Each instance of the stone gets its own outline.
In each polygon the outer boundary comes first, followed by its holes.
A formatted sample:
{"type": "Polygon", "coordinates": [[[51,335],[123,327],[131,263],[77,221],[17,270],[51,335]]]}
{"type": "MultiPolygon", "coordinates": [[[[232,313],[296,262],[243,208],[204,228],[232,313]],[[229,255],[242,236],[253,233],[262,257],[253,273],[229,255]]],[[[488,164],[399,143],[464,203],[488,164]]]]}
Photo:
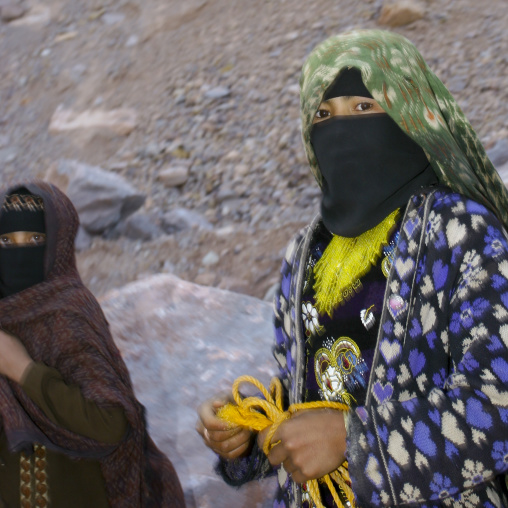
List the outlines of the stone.
{"type": "Polygon", "coordinates": [[[194,280],[195,283],[204,286],[214,286],[215,284],[216,278],[216,274],[212,272],[205,272],[197,275],[194,280]]]}
{"type": "Polygon", "coordinates": [[[76,31],[69,31],[60,34],[55,37],[54,42],[55,43],[59,43],[67,41],[75,38],[80,34],[76,31]]]}
{"type": "Polygon", "coordinates": [[[110,26],[121,23],[125,20],[125,16],[123,13],[117,12],[113,12],[109,13],[106,13],[101,16],[101,21],[105,24],[109,26],[110,26]]]}
{"type": "Polygon", "coordinates": [[[26,26],[43,25],[47,25],[51,20],[51,10],[48,6],[43,3],[32,6],[28,12],[20,18],[13,21],[11,23],[12,26],[26,26]]]}
{"type": "Polygon", "coordinates": [[[423,5],[414,0],[387,0],[382,6],[378,22],[383,25],[387,25],[391,27],[395,27],[407,25],[424,17],[425,13],[425,9],[423,5]]]}
{"type": "Polygon", "coordinates": [[[75,248],[77,252],[86,250],[90,248],[92,244],[92,236],[81,226],[79,226],[77,234],[75,240],[75,248]]]}
{"type": "Polygon", "coordinates": [[[170,187],[177,187],[185,184],[189,177],[189,168],[184,165],[174,165],[176,166],[171,166],[160,171],[157,177],[158,180],[162,182],[165,186],[170,187]]]}
{"type": "Polygon", "coordinates": [[[7,3],[6,5],[0,5],[0,16],[1,20],[7,23],[11,22],[24,16],[27,10],[23,5],[11,3],[7,3]]]}
{"type": "Polygon", "coordinates": [[[496,143],[491,149],[487,150],[487,154],[489,158],[495,167],[499,168],[504,165],[508,160],[508,139],[504,138],[496,142],[496,143]]]}
{"type": "Polygon", "coordinates": [[[137,212],[128,217],[115,228],[118,233],[133,240],[149,241],[161,236],[162,232],[160,228],[155,224],[152,218],[147,213],[137,212]]]}
{"type": "Polygon", "coordinates": [[[292,42],[299,38],[300,37],[300,33],[297,31],[292,31],[284,36],[284,40],[287,41],[292,42]]]}
{"type": "Polygon", "coordinates": [[[223,160],[227,162],[236,161],[240,159],[241,158],[241,154],[240,152],[236,150],[233,150],[229,152],[224,156],[223,160]]]}
{"type": "Polygon", "coordinates": [[[56,110],[53,115],[50,122],[49,131],[54,134],[80,130],[100,130],[104,129],[120,136],[126,136],[132,132],[137,126],[137,113],[131,109],[116,109],[107,111],[98,109],[79,112],[67,109],[60,105],[56,110]]]}
{"type": "Polygon", "coordinates": [[[239,164],[235,166],[234,173],[236,178],[242,178],[248,175],[251,170],[248,165],[244,164],[239,164]]]}
{"type": "Polygon", "coordinates": [[[220,259],[218,254],[213,251],[209,251],[203,258],[202,261],[202,265],[207,266],[211,266],[216,265],[219,261],[220,259]]]}
{"type": "Polygon", "coordinates": [[[271,305],[252,297],[190,283],[169,274],[159,274],[135,282],[106,294],[100,301],[115,341],[129,369],[137,397],[145,407],[151,436],[159,447],[173,461],[186,495],[188,508],[215,508],[226,506],[236,507],[267,508],[272,506],[276,477],[259,482],[252,482],[239,489],[228,487],[213,471],[216,455],[206,447],[195,431],[198,405],[223,390],[230,390],[232,382],[240,375],[248,374],[258,378],[266,387],[275,371],[275,362],[271,354],[273,338],[271,305]]]}
{"type": "Polygon", "coordinates": [[[113,227],[140,208],[146,200],[146,196],[135,188],[121,176],[111,172],[106,171],[99,167],[85,164],[72,160],[62,160],[47,173],[46,178],[61,188],[69,197],[76,208],[79,215],[81,225],[91,234],[100,234],[113,227]]]}
{"type": "Polygon", "coordinates": [[[228,185],[229,184],[225,184],[221,186],[220,187],[216,196],[217,201],[221,202],[237,198],[238,196],[235,190],[228,185]]]}
{"type": "Polygon", "coordinates": [[[131,34],[125,44],[125,47],[132,47],[136,46],[139,42],[139,36],[138,36],[134,34],[132,36],[131,34]]]}
{"type": "Polygon", "coordinates": [[[169,234],[188,229],[193,228],[205,230],[212,230],[213,226],[206,218],[196,211],[183,208],[176,208],[164,214],[161,219],[162,224],[161,225],[164,231],[169,234]]]}
{"type": "Polygon", "coordinates": [[[218,87],[212,88],[206,91],[204,95],[205,97],[209,99],[216,100],[228,97],[231,95],[231,91],[228,87],[220,86],[218,87]]]}

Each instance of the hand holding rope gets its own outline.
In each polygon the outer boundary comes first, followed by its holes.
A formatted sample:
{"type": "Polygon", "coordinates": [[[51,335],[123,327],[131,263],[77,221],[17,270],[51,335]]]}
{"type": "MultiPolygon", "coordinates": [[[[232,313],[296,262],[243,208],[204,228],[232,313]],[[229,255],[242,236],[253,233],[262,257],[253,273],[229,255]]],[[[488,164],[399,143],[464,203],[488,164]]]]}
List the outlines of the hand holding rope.
{"type": "MultiPolygon", "coordinates": [[[[232,389],[233,395],[236,405],[230,404],[225,405],[218,411],[217,416],[230,424],[254,430],[260,432],[269,427],[263,446],[263,452],[268,456],[272,448],[279,443],[272,443],[273,437],[281,424],[292,416],[298,411],[302,410],[328,408],[344,411],[349,411],[349,406],[343,403],[323,401],[293,404],[285,412],[283,408],[282,387],[280,380],[274,376],[268,390],[255,378],[248,376],[240,376],[234,383],[232,389]],[[242,383],[249,383],[253,385],[263,394],[264,398],[256,397],[243,397],[239,392],[239,388],[242,383]]],[[[320,495],[318,481],[323,482],[327,485],[338,508],[344,508],[340,498],[332,482],[332,478],[344,493],[351,506],[354,506],[354,495],[351,489],[349,476],[346,462],[336,470],[319,479],[314,479],[306,482],[309,495],[317,508],[324,508],[320,495]]]]}

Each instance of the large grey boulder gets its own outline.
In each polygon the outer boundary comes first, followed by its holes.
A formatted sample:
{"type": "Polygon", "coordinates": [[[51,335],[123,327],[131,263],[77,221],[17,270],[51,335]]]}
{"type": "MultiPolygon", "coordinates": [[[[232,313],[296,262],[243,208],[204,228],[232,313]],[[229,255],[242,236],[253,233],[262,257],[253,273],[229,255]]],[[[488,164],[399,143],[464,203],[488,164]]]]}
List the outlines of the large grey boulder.
{"type": "Polygon", "coordinates": [[[150,433],[157,444],[171,459],[178,473],[184,489],[189,508],[213,508],[232,507],[267,508],[272,506],[274,479],[249,484],[239,490],[228,487],[212,470],[217,458],[204,444],[195,430],[196,410],[199,404],[219,391],[229,389],[233,381],[241,374],[253,375],[267,385],[274,372],[275,364],[270,352],[273,339],[271,305],[251,297],[213,288],[201,286],[164,274],[146,278],[109,293],[101,299],[101,305],[109,322],[113,336],[129,368],[137,397],[146,407],[150,433]]]}
{"type": "Polygon", "coordinates": [[[100,167],[88,165],[74,160],[62,160],[48,172],[47,178],[61,188],[69,197],[73,203],[79,215],[81,226],[90,234],[100,234],[107,230],[112,228],[137,210],[144,204],[146,196],[135,188],[121,176],[104,170],[100,167]]]}

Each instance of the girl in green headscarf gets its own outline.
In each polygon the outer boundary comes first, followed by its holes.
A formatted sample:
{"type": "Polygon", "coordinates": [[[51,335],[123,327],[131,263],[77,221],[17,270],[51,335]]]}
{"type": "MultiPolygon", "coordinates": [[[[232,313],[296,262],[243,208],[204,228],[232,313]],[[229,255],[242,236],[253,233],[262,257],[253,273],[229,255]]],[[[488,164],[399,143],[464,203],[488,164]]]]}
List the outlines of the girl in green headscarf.
{"type": "MultiPolygon", "coordinates": [[[[310,165],[322,192],[321,214],[291,243],[283,263],[281,286],[275,302],[276,357],[288,404],[321,400],[347,403],[351,410],[312,409],[292,416],[276,431],[268,459],[259,451],[264,435],[255,436],[250,430],[230,429],[214,415],[224,402],[218,398],[202,405],[198,427],[207,445],[222,457],[218,470],[234,486],[269,474],[272,465],[278,467],[279,488],[274,506],[337,506],[327,487],[321,487],[321,501],[308,497],[306,482],[337,470],[352,487],[356,506],[508,506],[505,478],[508,463],[508,245],[504,228],[508,223],[508,194],[476,135],[452,96],[428,67],[414,46],[402,36],[385,31],[361,30],[328,39],[313,51],[304,65],[300,84],[303,139],[310,165]]],[[[341,503],[348,506],[347,495],[337,484],[341,503]]]]}

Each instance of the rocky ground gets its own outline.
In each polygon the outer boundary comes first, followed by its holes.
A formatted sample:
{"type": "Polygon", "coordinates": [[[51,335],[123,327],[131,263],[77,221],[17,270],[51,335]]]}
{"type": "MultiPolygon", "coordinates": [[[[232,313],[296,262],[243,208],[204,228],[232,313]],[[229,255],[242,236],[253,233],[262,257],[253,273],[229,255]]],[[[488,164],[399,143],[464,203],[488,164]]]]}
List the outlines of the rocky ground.
{"type": "MultiPolygon", "coordinates": [[[[87,285],[98,295],[145,275],[164,271],[191,281],[230,289],[263,298],[276,281],[282,251],[290,236],[316,213],[320,196],[308,170],[299,134],[298,79],[301,65],[311,48],[326,37],[351,27],[377,27],[382,1],[276,0],[249,3],[242,0],[187,0],[183,2],[163,0],[89,0],[85,3],[62,0],[0,0],[0,59],[3,77],[0,83],[0,169],[3,183],[30,176],[46,176],[50,168],[64,159],[74,159],[120,175],[147,197],[141,212],[146,227],[155,226],[149,241],[141,234],[94,236],[90,247],[78,252],[79,268],[87,285]],[[193,220],[200,227],[165,227],[165,216],[177,210],[194,213],[193,220]],[[116,112],[116,120],[97,119],[97,114],[116,112]]],[[[508,136],[508,32],[508,2],[497,0],[482,4],[474,0],[421,0],[423,18],[395,29],[414,41],[432,67],[453,92],[488,148],[508,136]]]]}
{"type": "Polygon", "coordinates": [[[229,506],[265,508],[271,504],[265,486],[253,484],[239,491],[225,488],[212,471],[213,458],[193,432],[196,406],[219,388],[225,388],[242,372],[267,380],[272,372],[270,305],[237,293],[270,299],[285,246],[291,236],[317,212],[320,193],[310,176],[300,140],[298,81],[300,69],[308,52],[325,37],[353,27],[378,27],[397,16],[402,25],[392,28],[414,41],[426,59],[456,97],[488,149],[494,163],[508,174],[508,3],[504,0],[317,0],[149,0],[43,0],[0,0],[0,170],[2,185],[33,176],[49,178],[67,191],[78,209],[83,227],[77,243],[79,268],[85,282],[101,300],[115,338],[130,369],[139,398],[147,407],[152,435],[176,463],[190,508],[229,506]]]}

